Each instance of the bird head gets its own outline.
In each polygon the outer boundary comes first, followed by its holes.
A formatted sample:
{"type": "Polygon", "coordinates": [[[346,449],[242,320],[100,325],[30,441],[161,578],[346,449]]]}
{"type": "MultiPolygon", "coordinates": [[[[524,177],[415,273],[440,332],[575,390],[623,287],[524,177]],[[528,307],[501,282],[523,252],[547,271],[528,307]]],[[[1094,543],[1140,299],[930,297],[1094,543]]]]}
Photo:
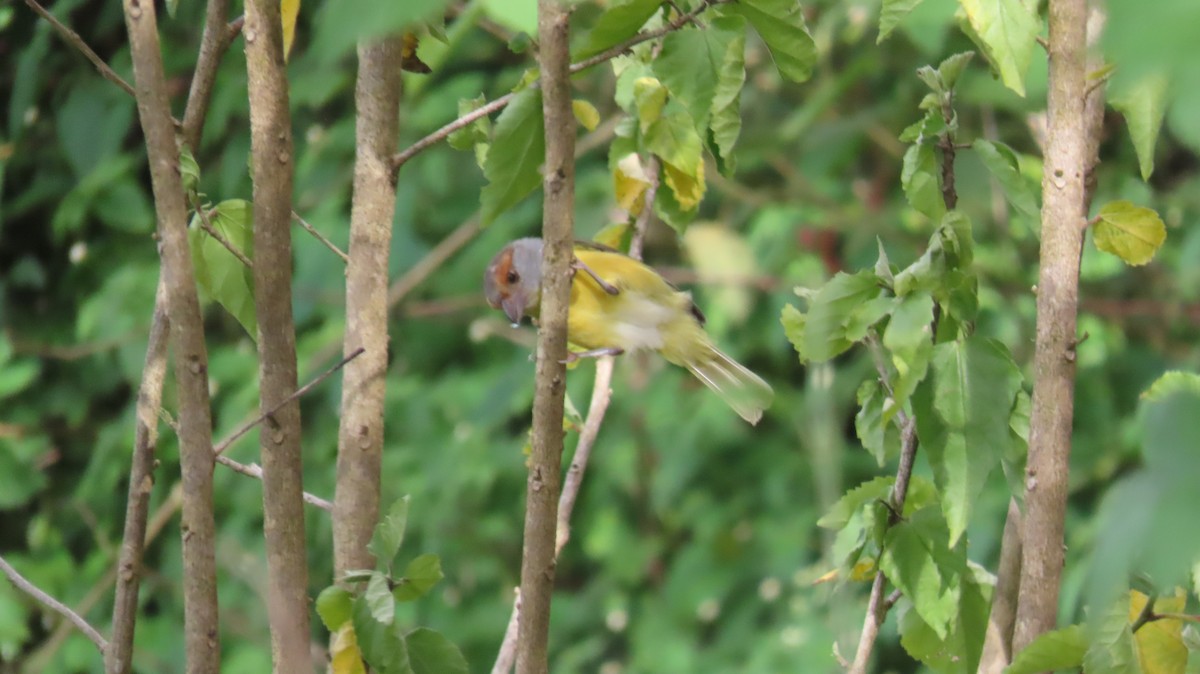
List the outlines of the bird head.
{"type": "Polygon", "coordinates": [[[514,324],[519,324],[525,316],[537,307],[540,301],[541,262],[543,245],[541,238],[522,238],[509,243],[495,256],[485,271],[484,284],[485,297],[491,307],[501,309],[514,324]]]}

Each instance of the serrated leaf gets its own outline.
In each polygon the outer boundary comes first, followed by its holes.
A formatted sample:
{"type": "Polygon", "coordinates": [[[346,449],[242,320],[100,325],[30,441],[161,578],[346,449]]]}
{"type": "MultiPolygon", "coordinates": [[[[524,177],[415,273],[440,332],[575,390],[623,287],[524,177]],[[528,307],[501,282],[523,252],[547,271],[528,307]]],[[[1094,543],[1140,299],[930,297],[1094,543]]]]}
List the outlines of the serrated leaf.
{"type": "Polygon", "coordinates": [[[714,20],[713,25],[725,27],[734,33],[728,45],[717,73],[717,81],[710,111],[709,126],[716,152],[720,172],[728,176],[734,172],[736,164],[733,152],[740,133],[742,121],[740,96],[745,82],[745,34],[744,21],[739,17],[725,17],[714,20]]]}
{"type": "Polygon", "coordinates": [[[1041,29],[1041,21],[1035,4],[1029,0],[960,0],[960,4],[987,57],[997,70],[1004,85],[1021,96],[1025,95],[1024,78],[1030,64],[1037,37],[1041,29]]]}
{"type": "Polygon", "coordinates": [[[939,639],[945,639],[949,632],[951,621],[954,617],[959,599],[957,577],[966,566],[961,552],[949,548],[945,522],[936,508],[923,508],[908,519],[897,522],[886,532],[883,553],[880,558],[880,569],[910,600],[923,621],[932,629],[939,639]]]}
{"type": "Polygon", "coordinates": [[[715,24],[706,29],[688,28],[671,33],[664,37],[660,54],[652,63],[653,71],[669,91],[672,97],[681,103],[699,128],[707,127],[720,72],[730,45],[740,35],[736,31],[725,29],[715,24]]]}
{"type": "Polygon", "coordinates": [[[1010,148],[1002,143],[977,138],[972,144],[972,148],[976,151],[986,167],[999,182],[1005,197],[1018,211],[1030,217],[1037,217],[1039,212],[1036,193],[1031,183],[1020,171],[1016,155],[1010,148]]]}
{"type": "Polygon", "coordinates": [[[975,674],[988,624],[990,584],[986,585],[972,573],[965,573],[960,576],[960,596],[958,609],[945,638],[940,638],[921,618],[917,611],[909,610],[902,616],[899,627],[902,645],[909,655],[925,664],[929,669],[940,674],[975,674]]]}
{"type": "Polygon", "coordinates": [[[816,45],[806,27],[800,4],[791,0],[744,0],[723,7],[724,13],[741,15],[753,26],[767,46],[781,75],[794,82],[800,83],[809,79],[817,59],[816,45]]]}
{"type": "Polygon", "coordinates": [[[879,22],[879,33],[876,43],[881,44],[899,24],[906,15],[920,5],[923,0],[883,0],[879,22]]]}
{"type": "MultiPolygon", "coordinates": [[[[352,614],[352,623],[360,652],[363,658],[376,674],[414,674],[410,664],[404,637],[399,626],[391,621],[384,623],[376,619],[366,597],[359,597],[354,603],[352,614]]],[[[392,601],[389,593],[387,600],[392,601]]]]}
{"type": "MultiPolygon", "coordinates": [[[[217,302],[240,323],[252,339],[257,339],[257,328],[254,299],[253,271],[234,255],[219,241],[201,228],[202,217],[198,214],[193,217],[189,231],[189,239],[196,282],[205,296],[217,302]]],[[[209,224],[223,239],[249,259],[253,260],[253,216],[251,203],[240,199],[221,201],[206,214],[209,224]]]]}
{"type": "Polygon", "coordinates": [[[388,578],[383,573],[373,572],[362,597],[366,602],[373,619],[381,623],[389,624],[394,620],[395,604],[389,586],[388,578]]]}
{"type": "Polygon", "coordinates": [[[367,674],[361,653],[358,646],[356,634],[351,623],[347,622],[335,632],[331,640],[330,653],[330,668],[331,674],[367,674]]]}
{"type": "Polygon", "coordinates": [[[852,517],[863,505],[876,500],[887,500],[896,479],[890,476],[880,476],[850,489],[836,502],[825,515],[818,520],[817,526],[828,529],[837,530],[845,527],[852,517]]]}
{"type": "MultiPolygon", "coordinates": [[[[1142,674],[1184,674],[1188,661],[1188,650],[1182,639],[1183,621],[1173,618],[1161,618],[1144,624],[1133,634],[1142,674]]],[[[1152,607],[1156,614],[1178,614],[1184,611],[1187,599],[1183,588],[1175,588],[1174,595],[1159,598],[1152,607]]],[[[1129,594],[1129,621],[1136,621],[1149,600],[1147,595],[1132,589],[1129,594]]]]}
{"type": "Polygon", "coordinates": [[[1130,265],[1139,266],[1146,264],[1152,259],[1166,238],[1166,229],[1164,223],[1153,209],[1137,206],[1125,199],[1108,203],[1098,213],[1093,235],[1095,245],[1099,249],[1117,256],[1130,265]]]}
{"type": "Polygon", "coordinates": [[[283,53],[286,62],[290,54],[294,41],[295,31],[298,14],[300,6],[300,0],[280,0],[280,8],[282,24],[283,53]]]}
{"type": "Polygon", "coordinates": [[[1074,625],[1063,629],[1046,632],[1040,635],[1014,658],[1012,664],[1004,670],[1004,674],[1039,674],[1043,672],[1077,668],[1082,664],[1087,647],[1087,638],[1082,626],[1074,625]]]}
{"type": "Polygon", "coordinates": [[[958,79],[965,68],[973,58],[975,54],[973,51],[967,51],[954,54],[944,59],[937,69],[939,75],[944,86],[948,90],[952,90],[956,85],[958,79]]]}
{"type": "Polygon", "coordinates": [[[1159,377],[1140,397],[1143,401],[1150,402],[1160,401],[1173,394],[1182,392],[1200,396],[1200,376],[1195,373],[1180,371],[1168,371],[1159,377]]]}
{"type": "Polygon", "coordinates": [[[808,311],[804,321],[802,348],[798,349],[802,356],[813,361],[824,361],[832,358],[848,349],[853,343],[846,338],[846,323],[862,304],[877,297],[882,291],[874,274],[868,271],[861,271],[853,275],[839,272],[810,298],[808,311]]]}
{"type": "Polygon", "coordinates": [[[468,674],[468,663],[460,650],[441,633],[422,627],[409,632],[405,637],[410,663],[414,674],[468,674]]]}
{"type": "Polygon", "coordinates": [[[1125,119],[1138,159],[1142,180],[1148,180],[1154,169],[1154,153],[1158,137],[1166,111],[1168,87],[1168,80],[1166,76],[1159,73],[1144,75],[1127,90],[1113,96],[1110,101],[1113,108],[1122,114],[1125,119]]]}
{"type": "Polygon", "coordinates": [[[662,4],[660,0],[626,0],[611,4],[606,11],[597,18],[586,38],[582,49],[574,55],[575,60],[588,57],[604,51],[633,37],[658,10],[662,4]]]}
{"type": "Polygon", "coordinates": [[[404,576],[395,587],[392,592],[392,596],[397,601],[411,601],[425,594],[444,577],[441,567],[440,558],[433,554],[424,554],[412,560],[406,568],[404,576]]]}
{"type": "Polygon", "coordinates": [[[540,168],[545,158],[544,122],[541,89],[525,89],[515,95],[508,107],[501,114],[496,123],[494,136],[484,166],[484,174],[488,182],[481,192],[481,222],[486,225],[534,191],[543,182],[540,168]]]}
{"type": "Polygon", "coordinates": [[[406,495],[394,502],[387,513],[376,527],[371,540],[368,544],[368,550],[376,559],[376,564],[378,569],[390,571],[393,562],[403,542],[407,521],[409,503],[410,497],[406,495]]]}
{"type": "Polygon", "coordinates": [[[577,121],[588,131],[594,131],[600,122],[600,116],[596,107],[586,100],[580,99],[571,100],[573,113],[577,121]]]}
{"type": "Polygon", "coordinates": [[[316,610],[326,628],[331,632],[338,632],[351,618],[352,608],[354,597],[352,593],[340,586],[328,586],[318,596],[315,603],[316,610]]]}
{"type": "Polygon", "coordinates": [[[936,222],[941,220],[946,211],[942,195],[939,163],[934,145],[927,142],[921,142],[911,146],[907,149],[903,158],[901,180],[907,200],[913,208],[936,222]]]}

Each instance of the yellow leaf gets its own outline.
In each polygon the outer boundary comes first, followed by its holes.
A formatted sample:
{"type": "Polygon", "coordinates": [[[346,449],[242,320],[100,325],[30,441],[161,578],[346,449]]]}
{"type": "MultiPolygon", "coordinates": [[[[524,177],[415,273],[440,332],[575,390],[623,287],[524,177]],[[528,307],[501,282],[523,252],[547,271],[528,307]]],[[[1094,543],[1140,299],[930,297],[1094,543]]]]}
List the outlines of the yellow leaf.
{"type": "Polygon", "coordinates": [[[858,561],[852,569],[850,575],[851,580],[862,582],[873,581],[876,574],[876,566],[874,558],[869,558],[858,561]]]}
{"type": "Polygon", "coordinates": [[[1151,260],[1166,238],[1165,224],[1154,210],[1137,206],[1125,199],[1105,204],[1099,211],[1093,233],[1094,242],[1097,248],[1117,256],[1130,265],[1139,266],[1146,264],[1151,260]]]}
{"type": "Polygon", "coordinates": [[[600,116],[598,110],[590,102],[580,99],[572,100],[572,107],[574,115],[580,124],[589,131],[594,131],[600,122],[600,116]]]}
{"type": "Polygon", "coordinates": [[[625,222],[613,223],[603,228],[593,237],[593,241],[617,250],[625,250],[625,240],[630,230],[630,222],[625,222]]]}
{"type": "Polygon", "coordinates": [[[293,43],[298,13],[300,6],[300,0],[281,0],[282,33],[283,37],[283,51],[286,61],[290,53],[293,43]]]}
{"type": "MultiPolygon", "coordinates": [[[[1183,642],[1182,635],[1183,625],[1181,619],[1161,618],[1144,623],[1134,635],[1139,660],[1143,674],[1184,674],[1188,659],[1188,650],[1183,642]]],[[[1160,614],[1182,613],[1186,603],[1186,594],[1182,588],[1176,588],[1173,596],[1161,597],[1154,603],[1154,612],[1160,614]]],[[[1132,589],[1130,593],[1129,619],[1132,623],[1140,616],[1148,600],[1147,595],[1132,589]]]]}
{"type": "Polygon", "coordinates": [[[684,211],[694,210],[702,199],[706,189],[704,175],[704,165],[701,161],[696,163],[693,171],[664,162],[663,168],[666,183],[672,190],[679,204],[684,211]]]}
{"type": "Polygon", "coordinates": [[[644,207],[644,195],[650,184],[639,157],[636,153],[630,153],[618,161],[617,166],[613,173],[614,191],[618,205],[633,216],[640,214],[644,207]]]}
{"type": "Polygon", "coordinates": [[[356,635],[353,629],[352,622],[347,621],[333,636],[330,654],[331,658],[330,667],[331,674],[366,674],[366,669],[357,642],[356,635]]]}

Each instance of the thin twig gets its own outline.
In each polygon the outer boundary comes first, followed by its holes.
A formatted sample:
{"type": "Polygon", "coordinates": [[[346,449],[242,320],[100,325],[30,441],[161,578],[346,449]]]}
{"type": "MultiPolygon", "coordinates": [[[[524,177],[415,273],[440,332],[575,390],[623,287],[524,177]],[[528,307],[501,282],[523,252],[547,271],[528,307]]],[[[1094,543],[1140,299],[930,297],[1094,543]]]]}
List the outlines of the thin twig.
{"type": "MultiPolygon", "coordinates": [[[[263,479],[263,469],[257,464],[243,464],[224,455],[217,455],[216,462],[225,466],[243,475],[257,479],[261,482],[263,479]]],[[[329,501],[305,491],[303,494],[303,499],[305,503],[319,508],[328,512],[332,512],[333,504],[329,501]]]]}
{"type": "Polygon", "coordinates": [[[261,414],[253,420],[245,424],[213,447],[213,452],[219,456],[238,439],[271,416],[286,404],[304,395],[314,387],[318,385],[328,377],[365,352],[365,348],[359,348],[344,358],[317,377],[294,392],[270,410],[261,414]]]}
{"type": "Polygon", "coordinates": [[[101,75],[121,88],[131,96],[136,96],[134,88],[118,74],[86,44],[79,34],[69,27],[63,24],[35,0],[25,0],[26,4],[36,13],[52,25],[62,38],[75,48],[91,62],[101,75]]]}
{"type": "Polygon", "coordinates": [[[521,604],[520,588],[514,588],[514,602],[513,607],[496,660],[490,674],[509,674],[512,670],[515,663],[520,610],[521,604]]]}
{"type": "Polygon", "coordinates": [[[329,239],[322,234],[317,230],[295,211],[292,211],[292,218],[298,223],[307,231],[316,238],[341,259],[344,263],[349,264],[349,256],[339,248],[329,239]]]}
{"type": "Polygon", "coordinates": [[[573,458],[565,477],[557,509],[555,555],[558,556],[570,538],[570,520],[594,444],[597,437],[612,396],[611,383],[615,360],[611,356],[596,359],[595,380],[587,417],[582,428],[573,458]]]}
{"type": "MultiPolygon", "coordinates": [[[[392,168],[396,172],[408,161],[429,147],[440,142],[456,131],[466,127],[475,121],[503,109],[511,102],[515,94],[509,93],[456,119],[414,143],[392,157],[392,168]]],[[[639,33],[628,40],[605,51],[570,65],[569,74],[575,74],[628,52],[631,48],[641,43],[661,37],[678,30],[689,23],[709,7],[719,4],[726,0],[707,0],[691,11],[676,18],[660,28],[639,33]]],[[[541,87],[541,79],[530,85],[531,88],[541,87]]]]}
{"type": "Polygon", "coordinates": [[[251,260],[222,235],[213,227],[209,218],[209,214],[197,200],[193,199],[193,209],[199,216],[201,229],[206,233],[217,241],[224,247],[248,269],[253,269],[253,264],[251,260]]]}
{"type": "Polygon", "coordinates": [[[1157,594],[1151,594],[1146,597],[1145,603],[1137,617],[1131,624],[1130,630],[1134,635],[1147,623],[1158,619],[1154,611],[1154,605],[1157,600],[1157,594]]]}
{"type": "Polygon", "coordinates": [[[480,230],[478,215],[477,213],[467,219],[435,246],[419,261],[392,284],[388,291],[388,306],[393,307],[404,299],[411,291],[445,263],[451,257],[467,244],[480,230]]]}
{"type": "Polygon", "coordinates": [[[63,616],[68,620],[95,644],[103,655],[109,645],[102,635],[82,617],[71,609],[40,589],[21,575],[7,561],[0,557],[0,569],[8,578],[13,585],[27,594],[41,604],[63,616]]]}

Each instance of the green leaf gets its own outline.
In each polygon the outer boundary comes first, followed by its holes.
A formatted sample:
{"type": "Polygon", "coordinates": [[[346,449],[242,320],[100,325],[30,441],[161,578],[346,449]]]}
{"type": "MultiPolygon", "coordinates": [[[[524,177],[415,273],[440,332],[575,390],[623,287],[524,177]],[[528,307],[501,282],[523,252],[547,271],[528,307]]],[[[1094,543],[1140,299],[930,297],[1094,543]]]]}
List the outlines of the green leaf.
{"type": "Polygon", "coordinates": [[[960,601],[948,634],[943,639],[922,619],[917,611],[909,610],[901,617],[899,627],[902,645],[909,655],[925,664],[929,669],[940,674],[975,674],[988,624],[989,600],[991,580],[978,578],[987,573],[963,573],[960,578],[960,601]]]}
{"type": "Polygon", "coordinates": [[[720,170],[725,175],[733,174],[736,165],[733,152],[740,133],[742,121],[740,96],[745,82],[745,36],[744,21],[739,17],[722,17],[714,20],[712,25],[733,31],[734,37],[728,44],[717,73],[717,81],[711,105],[709,124],[720,170]]]}
{"type": "MultiPolygon", "coordinates": [[[[201,228],[202,218],[197,213],[190,224],[189,237],[192,259],[197,283],[205,296],[217,302],[240,323],[252,339],[257,339],[257,327],[254,300],[253,271],[221,243],[201,228]]],[[[206,214],[209,225],[227,242],[247,258],[253,261],[253,212],[250,202],[233,198],[219,203],[206,214]]]]}
{"type": "Polygon", "coordinates": [[[1127,601],[1123,598],[1098,618],[1089,643],[1083,658],[1083,670],[1089,674],[1141,674],[1133,636],[1127,616],[1127,601]]]}
{"type": "Polygon", "coordinates": [[[683,211],[695,211],[706,190],[702,141],[689,114],[673,99],[663,109],[661,114],[649,124],[644,133],[645,149],[657,155],[662,162],[662,178],[675,200],[683,211]]]}
{"type": "Polygon", "coordinates": [[[24,390],[37,379],[41,371],[41,363],[33,358],[21,359],[0,363],[0,400],[10,397],[24,390]]]}
{"type": "Polygon", "coordinates": [[[852,517],[863,505],[878,500],[887,500],[896,478],[889,476],[880,476],[848,490],[816,524],[820,527],[835,530],[845,527],[852,517]]]}
{"type": "Polygon", "coordinates": [[[1106,204],[1100,209],[1094,229],[1094,241],[1097,248],[1117,256],[1130,265],[1139,266],[1146,264],[1152,259],[1166,238],[1166,230],[1163,222],[1154,210],[1137,206],[1125,199],[1106,204]]]}
{"type": "Polygon", "coordinates": [[[541,89],[525,89],[515,95],[512,101],[497,119],[494,139],[488,152],[484,167],[484,174],[488,182],[481,192],[481,220],[486,225],[534,191],[542,182],[540,167],[544,161],[545,147],[541,89]]]}
{"type": "Polygon", "coordinates": [[[1036,218],[1039,212],[1036,193],[1030,182],[1020,171],[1016,155],[1006,144],[976,138],[971,147],[978,153],[985,166],[1000,183],[1005,197],[1016,209],[1025,215],[1036,218]]]}
{"type": "MultiPolygon", "coordinates": [[[[359,597],[354,603],[352,613],[352,622],[359,649],[363,658],[376,674],[414,674],[409,659],[406,642],[399,626],[392,622],[382,623],[374,617],[372,610],[366,597],[359,597]]],[[[388,601],[392,601],[389,594],[388,601]]]]}
{"type": "Polygon", "coordinates": [[[985,54],[997,70],[1004,85],[1021,96],[1025,95],[1024,78],[1030,64],[1037,37],[1041,29],[1041,22],[1035,3],[1030,0],[959,0],[962,8],[985,54]]]}
{"type": "Polygon", "coordinates": [[[900,446],[898,430],[895,425],[885,422],[885,413],[889,419],[894,415],[895,403],[887,396],[878,378],[873,377],[866,380],[861,384],[857,393],[857,402],[861,406],[855,417],[855,430],[862,444],[875,458],[880,467],[884,466],[889,458],[897,454],[900,446]]]}
{"type": "Polygon", "coordinates": [[[482,4],[488,16],[501,25],[512,30],[533,34],[537,32],[537,0],[482,0],[482,4]]]}
{"type": "Polygon", "coordinates": [[[782,308],[780,320],[787,338],[797,352],[801,362],[808,362],[811,358],[805,349],[805,336],[807,321],[807,316],[799,311],[794,305],[788,304],[782,308]]]}
{"type": "Polygon", "coordinates": [[[808,311],[804,320],[803,345],[797,352],[815,362],[828,360],[847,350],[853,343],[846,338],[846,324],[861,306],[881,293],[877,277],[869,271],[861,271],[853,275],[839,272],[810,298],[808,311]]]}
{"type": "Polygon", "coordinates": [[[946,524],[936,508],[928,507],[915,512],[909,519],[899,521],[888,530],[879,564],[881,570],[912,602],[921,619],[943,640],[947,636],[959,602],[959,589],[957,578],[966,567],[962,552],[949,548],[946,524]]]}
{"type": "Polygon", "coordinates": [[[317,612],[326,628],[331,632],[335,632],[345,623],[351,619],[354,596],[350,591],[336,585],[327,587],[318,596],[315,603],[317,612]]]}
{"type": "Polygon", "coordinates": [[[367,582],[376,571],[371,569],[359,569],[357,570],[348,570],[344,572],[341,580],[345,583],[356,583],[367,582]]]}
{"type": "MultiPolygon", "coordinates": [[[[474,150],[477,164],[481,169],[486,166],[486,159],[491,137],[492,126],[490,118],[485,115],[463,128],[451,133],[447,140],[451,147],[458,150],[474,150]]],[[[458,113],[460,117],[481,107],[487,103],[486,97],[481,94],[473,99],[461,99],[458,104],[458,113]]]]}
{"type": "Polygon", "coordinates": [[[946,211],[942,195],[939,163],[935,146],[929,142],[920,142],[909,147],[903,158],[901,180],[907,200],[913,208],[936,222],[941,220],[946,211]]]}
{"type": "Polygon", "coordinates": [[[800,4],[791,0],[743,0],[722,8],[725,13],[740,15],[750,22],[766,44],[781,75],[794,82],[803,82],[809,79],[817,59],[816,46],[805,25],[800,4]]]}
{"type": "Polygon", "coordinates": [[[706,128],[716,91],[719,76],[732,43],[740,37],[744,40],[744,34],[715,24],[703,30],[690,28],[668,34],[662,41],[662,51],[652,63],[653,70],[675,99],[681,102],[699,128],[706,128]]]}
{"type": "MultiPolygon", "coordinates": [[[[1161,618],[1143,624],[1134,635],[1135,647],[1142,674],[1181,674],[1185,671],[1189,657],[1188,649],[1183,640],[1183,621],[1176,618],[1161,618]]],[[[1184,613],[1187,598],[1183,588],[1176,587],[1174,592],[1155,601],[1153,609],[1157,615],[1184,613]]],[[[1128,618],[1131,622],[1137,619],[1149,600],[1146,594],[1131,589],[1128,618]]]]}
{"type": "Polygon", "coordinates": [[[1142,400],[1150,403],[1160,401],[1177,393],[1189,393],[1200,396],[1200,375],[1195,373],[1180,371],[1168,371],[1162,375],[1140,396],[1142,400]]]}
{"type": "Polygon", "coordinates": [[[407,523],[409,499],[407,495],[395,501],[375,529],[371,540],[368,545],[368,550],[376,559],[377,569],[390,571],[393,562],[403,542],[407,523]]]}
{"type": "Polygon", "coordinates": [[[1154,151],[1166,111],[1168,87],[1168,78],[1161,74],[1148,74],[1143,76],[1128,89],[1114,95],[1110,100],[1112,107],[1124,116],[1138,159],[1142,180],[1148,180],[1154,169],[1154,151]]]}
{"type": "Polygon", "coordinates": [[[1082,626],[1074,625],[1066,628],[1047,632],[1040,635],[1013,659],[1012,664],[1004,670],[1004,674],[1039,674],[1043,672],[1077,668],[1081,666],[1088,645],[1086,635],[1082,626]]]}
{"type": "Polygon", "coordinates": [[[383,573],[373,572],[363,596],[373,619],[381,623],[389,624],[394,620],[395,604],[389,586],[388,578],[383,573]]]}
{"type": "Polygon", "coordinates": [[[602,52],[633,37],[660,8],[662,0],[626,0],[610,4],[608,8],[594,23],[584,42],[584,47],[574,55],[574,59],[579,60],[602,52]]]}
{"type": "Polygon", "coordinates": [[[876,44],[881,44],[899,24],[906,15],[921,4],[922,0],[884,0],[880,11],[879,32],[876,44]]]}
{"type": "Polygon", "coordinates": [[[393,590],[392,595],[396,601],[409,601],[417,599],[426,593],[444,577],[438,556],[433,554],[425,554],[416,558],[407,566],[403,577],[393,590]]]}
{"type": "Polygon", "coordinates": [[[441,633],[422,627],[410,632],[404,637],[413,674],[468,674],[468,662],[459,649],[441,633]]]}
{"type": "Polygon", "coordinates": [[[180,163],[179,168],[185,192],[191,197],[195,195],[199,185],[200,177],[199,167],[189,147],[185,145],[181,145],[180,150],[180,163]]]}
{"type": "Polygon", "coordinates": [[[1005,455],[1010,447],[1009,422],[1015,399],[1021,388],[1021,374],[1004,346],[994,340],[973,336],[963,340],[938,344],[933,351],[931,384],[919,387],[914,400],[918,434],[934,472],[935,480],[942,494],[942,505],[948,525],[951,546],[957,541],[969,522],[971,509],[981,492],[989,474],[1005,455]]]}
{"type": "Polygon", "coordinates": [[[883,345],[890,353],[890,359],[897,375],[892,382],[892,404],[884,412],[882,421],[886,424],[907,402],[916,386],[925,378],[933,349],[932,338],[932,328],[934,303],[932,297],[923,293],[906,296],[895,309],[882,338],[883,345]]]}
{"type": "Polygon", "coordinates": [[[373,0],[344,0],[334,3],[325,3],[320,6],[312,23],[314,34],[311,50],[321,63],[329,64],[349,54],[353,54],[356,44],[400,32],[415,24],[442,15],[447,5],[447,0],[407,0],[403,2],[377,2],[373,0]]]}
{"type": "Polygon", "coordinates": [[[954,54],[944,59],[937,69],[938,74],[946,90],[952,90],[956,85],[958,79],[965,68],[973,58],[975,54],[973,51],[967,51],[954,54]]]}

